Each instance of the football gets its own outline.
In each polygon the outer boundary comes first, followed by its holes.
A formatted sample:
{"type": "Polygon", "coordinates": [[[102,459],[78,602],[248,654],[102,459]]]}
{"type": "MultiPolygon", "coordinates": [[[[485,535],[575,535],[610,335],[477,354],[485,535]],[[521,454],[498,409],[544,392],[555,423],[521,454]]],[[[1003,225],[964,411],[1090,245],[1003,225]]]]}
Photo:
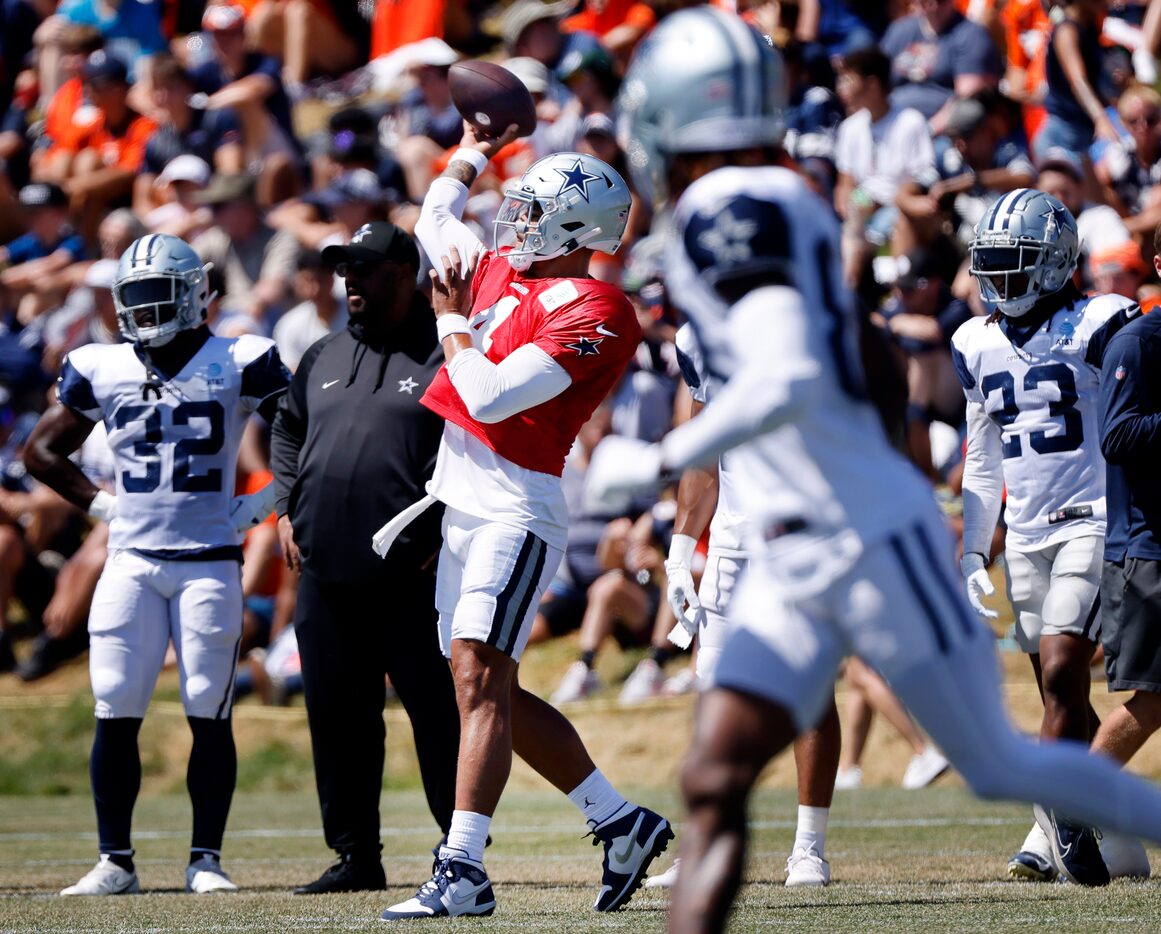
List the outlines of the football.
{"type": "Polygon", "coordinates": [[[500,65],[483,61],[469,60],[453,64],[449,71],[449,89],[453,103],[461,115],[484,136],[497,137],[511,124],[518,124],[520,137],[530,135],[536,127],[537,119],[534,102],[527,88],[517,76],[500,65]]]}

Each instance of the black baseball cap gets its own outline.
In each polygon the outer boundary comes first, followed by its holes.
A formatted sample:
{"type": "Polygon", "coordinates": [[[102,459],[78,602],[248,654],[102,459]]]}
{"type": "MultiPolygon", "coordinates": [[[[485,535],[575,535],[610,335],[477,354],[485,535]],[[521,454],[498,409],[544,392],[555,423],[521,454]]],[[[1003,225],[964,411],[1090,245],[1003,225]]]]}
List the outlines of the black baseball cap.
{"type": "Polygon", "coordinates": [[[21,188],[18,196],[20,204],[27,209],[46,207],[64,207],[69,205],[68,195],[57,185],[52,183],[38,182],[28,184],[21,188]]]}
{"type": "Polygon", "coordinates": [[[927,248],[919,247],[899,258],[900,273],[895,282],[901,288],[913,288],[922,287],[929,279],[942,277],[942,267],[936,254],[927,248]]]}
{"type": "Polygon", "coordinates": [[[91,53],[82,68],[82,77],[85,82],[101,85],[115,83],[128,84],[128,68],[122,60],[102,49],[91,53]]]}
{"type": "Polygon", "coordinates": [[[389,261],[409,264],[418,271],[420,267],[419,251],[414,239],[400,228],[387,221],[375,221],[364,225],[355,232],[347,245],[330,245],[322,251],[323,261],[332,265],[345,262],[360,261],[376,263],[389,261]]]}

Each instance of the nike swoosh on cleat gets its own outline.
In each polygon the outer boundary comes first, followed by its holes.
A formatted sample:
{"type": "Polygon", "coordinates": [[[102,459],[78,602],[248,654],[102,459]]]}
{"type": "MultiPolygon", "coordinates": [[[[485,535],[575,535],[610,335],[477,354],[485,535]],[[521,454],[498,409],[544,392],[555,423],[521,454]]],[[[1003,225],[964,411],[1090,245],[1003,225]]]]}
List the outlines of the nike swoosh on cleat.
{"type": "Polygon", "coordinates": [[[644,820],[645,815],[642,811],[639,815],[632,829],[627,836],[623,848],[619,849],[615,847],[611,849],[610,856],[619,864],[623,864],[627,861],[636,845],[637,835],[644,820]]]}
{"type": "Polygon", "coordinates": [[[334,385],[340,381],[338,378],[333,380],[329,381],[322,384],[322,389],[326,389],[334,385]]]}

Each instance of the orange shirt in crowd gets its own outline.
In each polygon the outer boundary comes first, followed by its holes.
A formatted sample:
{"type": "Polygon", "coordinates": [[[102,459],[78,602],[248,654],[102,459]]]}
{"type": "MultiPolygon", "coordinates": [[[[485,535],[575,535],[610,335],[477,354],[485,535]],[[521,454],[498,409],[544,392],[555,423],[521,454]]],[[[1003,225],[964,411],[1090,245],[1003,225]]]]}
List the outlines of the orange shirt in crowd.
{"type": "Polygon", "coordinates": [[[76,151],[75,144],[77,139],[84,127],[78,126],[74,119],[85,103],[83,83],[81,77],[74,77],[64,82],[52,96],[45,112],[45,134],[52,144],[48,154],[63,150],[76,151]]]}
{"type": "Polygon", "coordinates": [[[392,0],[392,2],[376,2],[371,29],[371,48],[370,55],[372,59],[387,54],[404,45],[433,37],[442,38],[444,34],[444,23],[447,0],[392,0]]]}
{"type": "Polygon", "coordinates": [[[75,140],[66,148],[75,153],[85,149],[92,149],[100,152],[102,164],[106,167],[115,166],[136,173],[142,165],[147,142],[158,128],[156,123],[147,117],[135,116],[121,136],[114,136],[105,125],[104,114],[97,110],[95,119],[87,126],[80,129],[75,140]]]}
{"type": "Polygon", "coordinates": [[[645,30],[649,29],[656,23],[656,14],[647,4],[633,0],[608,0],[600,11],[594,10],[588,2],[582,11],[563,20],[560,29],[565,32],[587,31],[602,37],[619,26],[628,25],[645,30]]]}
{"type": "MultiPolygon", "coordinates": [[[[1025,76],[1025,87],[1021,90],[1030,95],[1036,95],[1046,84],[1046,61],[1052,26],[1040,0],[1008,0],[1001,13],[1001,20],[1005,29],[1007,62],[1009,66],[1023,69],[1025,76]]],[[[1047,114],[1042,105],[1025,104],[1023,108],[1026,138],[1032,140],[1047,114]]]]}

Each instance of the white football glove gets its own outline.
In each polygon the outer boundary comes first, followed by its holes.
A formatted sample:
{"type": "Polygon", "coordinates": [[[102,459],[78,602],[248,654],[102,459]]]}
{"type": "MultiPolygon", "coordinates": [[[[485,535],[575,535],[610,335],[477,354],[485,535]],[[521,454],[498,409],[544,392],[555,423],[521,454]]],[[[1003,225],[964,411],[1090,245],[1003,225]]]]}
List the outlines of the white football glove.
{"type": "Polygon", "coordinates": [[[602,504],[615,508],[621,506],[625,496],[657,488],[663,484],[661,446],[630,438],[611,435],[602,439],[593,452],[585,478],[585,504],[595,505],[602,504]]]}
{"type": "Polygon", "coordinates": [[[992,596],[996,591],[987,573],[983,556],[977,553],[966,552],[961,559],[961,569],[965,582],[966,593],[969,601],[977,613],[986,618],[991,619],[998,617],[998,612],[987,608],[984,604],[982,598],[992,596]]]}
{"type": "Polygon", "coordinates": [[[99,490],[91,502],[87,511],[90,516],[107,523],[111,521],[117,514],[117,500],[115,495],[103,490],[99,490]]]}
{"type": "Polygon", "coordinates": [[[260,490],[251,494],[234,497],[232,501],[230,515],[235,527],[238,532],[245,532],[263,522],[274,509],[276,494],[273,481],[260,490]]]}
{"type": "Polygon", "coordinates": [[[668,559],[665,563],[667,578],[667,600],[677,619],[677,624],[668,635],[669,641],[683,650],[689,647],[705,616],[705,612],[700,603],[691,571],[692,556],[696,545],[696,539],[680,533],[673,535],[668,559]]]}

